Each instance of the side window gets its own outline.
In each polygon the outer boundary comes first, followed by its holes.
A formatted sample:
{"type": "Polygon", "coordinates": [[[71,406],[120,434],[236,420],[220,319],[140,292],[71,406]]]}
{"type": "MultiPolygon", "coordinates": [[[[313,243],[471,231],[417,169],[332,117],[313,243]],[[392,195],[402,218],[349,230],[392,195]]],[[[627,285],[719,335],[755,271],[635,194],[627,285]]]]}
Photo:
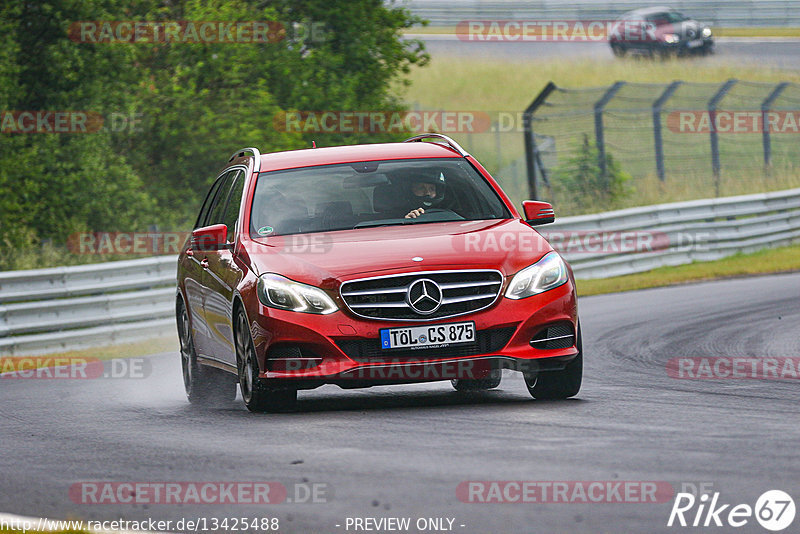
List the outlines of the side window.
{"type": "Polygon", "coordinates": [[[222,222],[227,226],[227,241],[233,243],[236,224],[238,219],[244,184],[244,173],[240,170],[235,173],[233,184],[227,202],[222,222]]]}
{"type": "Polygon", "coordinates": [[[222,223],[222,217],[226,201],[229,194],[231,182],[237,171],[230,171],[223,176],[218,192],[216,195],[205,223],[206,226],[222,223]]]}
{"type": "Polygon", "coordinates": [[[206,197],[202,207],[195,224],[194,228],[205,226],[205,221],[207,218],[209,210],[221,183],[224,177],[219,177],[213,184],[206,197]]]}

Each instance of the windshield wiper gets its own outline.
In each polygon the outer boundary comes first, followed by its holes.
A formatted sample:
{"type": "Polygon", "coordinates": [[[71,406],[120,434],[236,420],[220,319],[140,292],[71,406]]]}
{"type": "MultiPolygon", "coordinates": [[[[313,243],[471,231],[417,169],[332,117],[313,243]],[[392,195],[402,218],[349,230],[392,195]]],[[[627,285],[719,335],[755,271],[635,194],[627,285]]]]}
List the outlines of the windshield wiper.
{"type": "Polygon", "coordinates": [[[400,225],[407,224],[408,219],[383,219],[381,220],[364,221],[356,224],[353,229],[365,228],[370,227],[378,227],[385,226],[400,225]]]}

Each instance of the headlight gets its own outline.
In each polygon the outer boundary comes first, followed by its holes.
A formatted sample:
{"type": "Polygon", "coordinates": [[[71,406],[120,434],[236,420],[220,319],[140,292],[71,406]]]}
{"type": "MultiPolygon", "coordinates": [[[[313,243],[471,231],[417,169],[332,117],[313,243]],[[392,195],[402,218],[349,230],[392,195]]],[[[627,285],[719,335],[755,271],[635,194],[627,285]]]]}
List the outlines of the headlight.
{"type": "Polygon", "coordinates": [[[677,34],[666,34],[662,37],[666,43],[671,44],[678,42],[680,38],[677,34]]]}
{"type": "Polygon", "coordinates": [[[521,299],[553,289],[566,283],[568,279],[568,273],[566,265],[558,253],[550,252],[536,263],[519,271],[513,278],[507,289],[505,296],[511,299],[521,299]]]}
{"type": "Polygon", "coordinates": [[[711,29],[707,27],[704,27],[701,33],[703,35],[702,36],[706,38],[711,37],[712,33],[711,29]]]}
{"type": "Polygon", "coordinates": [[[331,314],[339,309],[331,298],[322,290],[316,287],[292,281],[280,275],[268,273],[261,276],[258,281],[258,295],[260,300],[265,306],[299,312],[319,314],[331,314]]]}

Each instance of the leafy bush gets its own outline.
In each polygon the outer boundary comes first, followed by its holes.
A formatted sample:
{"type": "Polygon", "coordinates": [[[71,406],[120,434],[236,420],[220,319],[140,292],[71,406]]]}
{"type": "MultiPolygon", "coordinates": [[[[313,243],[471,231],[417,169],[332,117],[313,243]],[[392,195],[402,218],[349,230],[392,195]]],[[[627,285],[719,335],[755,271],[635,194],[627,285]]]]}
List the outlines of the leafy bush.
{"type": "Polygon", "coordinates": [[[618,208],[633,191],[630,186],[631,176],[622,170],[619,164],[607,150],[605,155],[606,169],[605,176],[600,166],[600,152],[584,133],[582,146],[576,153],[554,169],[550,178],[555,204],[571,213],[586,213],[607,211],[618,208]]]}

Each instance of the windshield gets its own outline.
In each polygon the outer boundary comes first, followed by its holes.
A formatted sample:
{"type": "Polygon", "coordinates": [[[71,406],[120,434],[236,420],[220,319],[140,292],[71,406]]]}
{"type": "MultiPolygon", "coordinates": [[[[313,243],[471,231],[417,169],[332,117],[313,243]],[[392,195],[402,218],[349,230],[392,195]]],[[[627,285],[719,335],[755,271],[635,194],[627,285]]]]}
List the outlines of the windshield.
{"type": "Polygon", "coordinates": [[[510,218],[510,214],[496,193],[476,170],[465,159],[441,159],[397,160],[320,166],[259,174],[251,212],[251,234],[254,238],[267,236],[355,229],[368,227],[468,220],[501,219],[510,218]]]}
{"type": "Polygon", "coordinates": [[[677,23],[682,22],[689,19],[682,14],[677,12],[672,11],[668,12],[663,12],[648,16],[647,19],[648,21],[653,22],[658,25],[663,25],[673,23],[677,23]]]}

